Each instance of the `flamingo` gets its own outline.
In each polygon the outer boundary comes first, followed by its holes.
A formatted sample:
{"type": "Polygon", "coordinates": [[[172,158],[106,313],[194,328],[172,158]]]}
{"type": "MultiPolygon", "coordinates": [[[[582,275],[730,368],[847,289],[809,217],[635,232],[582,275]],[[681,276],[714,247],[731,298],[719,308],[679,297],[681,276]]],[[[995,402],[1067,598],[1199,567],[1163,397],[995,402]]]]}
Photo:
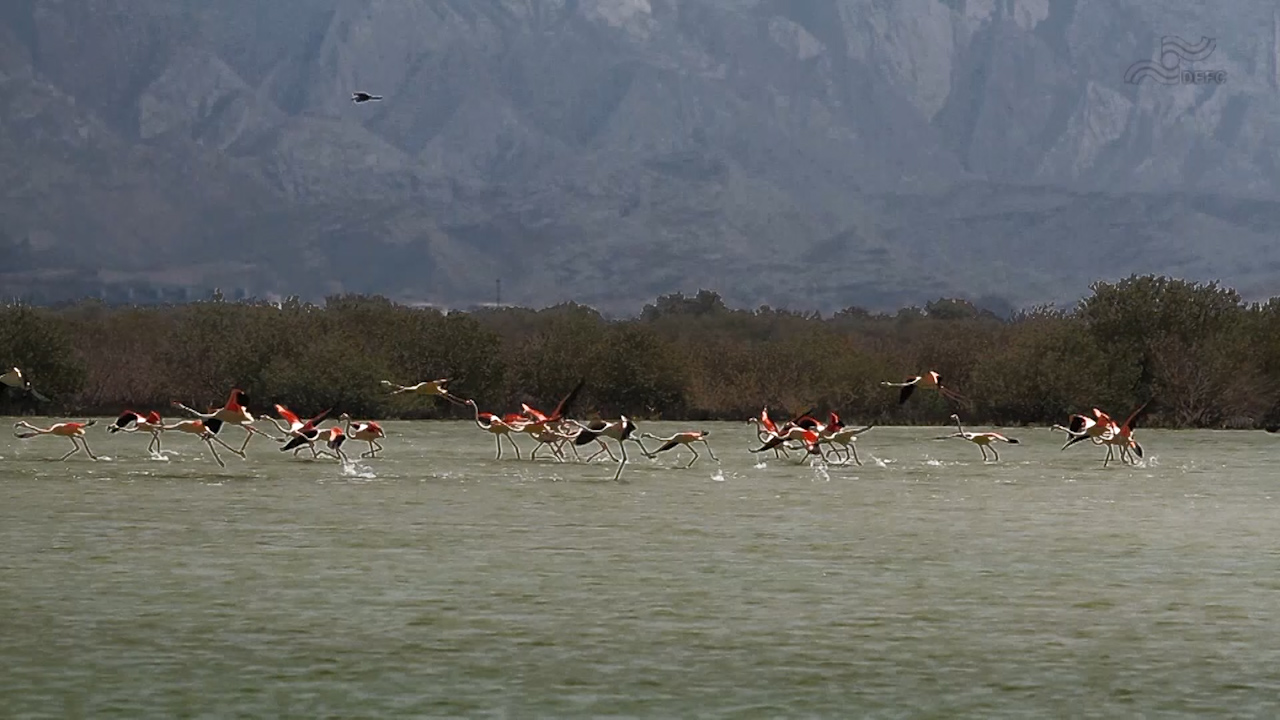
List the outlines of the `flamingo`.
{"type": "Polygon", "coordinates": [[[15,422],[15,438],[26,439],[42,435],[54,435],[69,438],[73,445],[73,450],[61,457],[59,461],[64,461],[73,455],[82,450],[92,459],[96,461],[98,459],[89,448],[85,434],[85,428],[90,427],[96,424],[96,420],[92,419],[83,422],[68,422],[56,423],[46,428],[40,428],[25,421],[15,422]],[[18,428],[25,428],[31,432],[19,432],[18,428]]]}
{"type": "Polygon", "coordinates": [[[900,383],[884,381],[879,384],[888,387],[900,387],[899,404],[904,404],[913,393],[916,387],[936,390],[942,395],[954,401],[968,403],[966,398],[953,390],[942,385],[940,374],[934,371],[930,371],[924,375],[911,377],[904,382],[900,383]]]}
{"type": "MultiPolygon", "coordinates": [[[[750,418],[745,422],[756,425],[756,432],[758,440],[762,443],[768,442],[771,437],[778,433],[778,429],[773,420],[769,417],[767,405],[761,412],[758,417],[750,418]]],[[[790,456],[785,445],[778,445],[773,448],[775,453],[775,457],[780,458],[784,455],[790,456]]]]}
{"type": "MultiPolygon", "coordinates": [[[[544,445],[548,447],[559,462],[564,462],[565,458],[561,449],[565,443],[576,438],[577,433],[566,433],[558,426],[547,426],[537,425],[540,429],[530,434],[538,441],[530,455],[531,460],[536,459],[536,454],[544,445]]],[[[580,458],[574,449],[575,457],[580,458]]]]}
{"type": "Polygon", "coordinates": [[[0,384],[28,394],[33,398],[42,402],[49,402],[48,398],[34,389],[31,383],[23,374],[19,368],[15,367],[0,376],[0,384]]]}
{"type": "Polygon", "coordinates": [[[1114,457],[1115,449],[1118,448],[1122,462],[1129,463],[1131,453],[1143,458],[1143,449],[1132,437],[1134,423],[1141,413],[1149,406],[1150,399],[1131,413],[1122,425],[1117,423],[1106,413],[1096,408],[1091,409],[1097,420],[1078,414],[1070,415],[1068,426],[1054,425],[1050,430],[1062,430],[1070,436],[1062,450],[1084,440],[1090,440],[1094,445],[1107,445],[1107,455],[1103,462],[1105,468],[1114,457]]]}
{"type": "MultiPolygon", "coordinates": [[[[580,425],[576,425],[567,420],[562,420],[556,430],[565,441],[575,441],[583,431],[580,425]]],[[[588,464],[601,454],[607,454],[612,461],[618,460],[602,437],[598,436],[592,439],[601,448],[585,459],[588,464]]],[[[577,449],[577,444],[569,443],[569,449],[574,453],[576,460],[583,460],[577,449]]]]}
{"type": "Polygon", "coordinates": [[[566,416],[569,407],[578,394],[585,383],[585,379],[580,379],[573,389],[561,400],[550,415],[545,414],[527,404],[522,403],[521,407],[529,421],[528,426],[544,426],[558,422],[566,416]]]}
{"type": "Polygon", "coordinates": [[[161,448],[161,434],[164,430],[163,421],[158,412],[152,411],[145,416],[130,410],[126,410],[112,424],[107,426],[107,431],[111,433],[122,432],[130,433],[143,431],[150,432],[152,437],[147,449],[149,453],[159,455],[161,448]]]}
{"type": "MultiPolygon", "coordinates": [[[[837,413],[831,410],[828,414],[828,420],[825,424],[806,414],[783,426],[788,432],[792,426],[812,431],[818,435],[818,447],[824,460],[828,460],[826,451],[820,451],[823,444],[840,444],[846,452],[846,456],[840,463],[847,463],[852,455],[857,455],[851,444],[858,434],[869,430],[871,426],[858,430],[850,428],[845,432],[845,426],[837,413]]],[[[799,439],[804,443],[805,438],[801,435],[799,439]]],[[[833,449],[832,453],[838,455],[838,451],[833,449]]],[[[856,463],[861,465],[860,458],[856,463]]]]}
{"type": "Polygon", "coordinates": [[[377,440],[387,437],[378,422],[373,421],[353,423],[350,415],[344,412],[339,419],[346,422],[345,434],[355,440],[367,442],[370,446],[370,450],[361,454],[361,458],[373,458],[377,457],[376,453],[384,449],[377,440]]]}
{"type": "Polygon", "coordinates": [[[602,436],[615,440],[620,447],[621,457],[614,480],[617,481],[628,459],[625,448],[625,442],[629,440],[638,444],[646,457],[652,457],[638,437],[633,436],[637,426],[624,414],[618,421],[611,421],[595,420],[586,426],[575,420],[568,421],[578,426],[581,430],[574,439],[574,444],[578,446],[584,445],[602,436]]]}
{"type": "Polygon", "coordinates": [[[1108,445],[1108,453],[1104,461],[1105,468],[1112,458],[1113,450],[1118,448],[1118,453],[1122,462],[1126,464],[1137,464],[1137,460],[1132,458],[1135,454],[1140,460],[1143,456],[1143,448],[1132,438],[1135,419],[1146,409],[1150,402],[1150,399],[1131,413],[1122,425],[1117,425],[1111,421],[1112,432],[1103,438],[1103,444],[1108,445]]]}
{"type": "Polygon", "coordinates": [[[497,449],[496,459],[501,459],[502,451],[502,438],[506,438],[516,452],[517,458],[521,460],[521,452],[519,447],[511,436],[512,431],[518,432],[523,419],[521,415],[510,415],[502,417],[486,412],[482,413],[478,409],[477,403],[473,399],[469,399],[464,402],[473,408],[475,415],[475,423],[481,429],[492,434],[495,438],[497,449]]]}
{"type": "Polygon", "coordinates": [[[313,458],[318,456],[314,444],[319,435],[315,427],[327,416],[331,409],[326,410],[304,422],[294,413],[286,407],[280,404],[274,404],[275,410],[289,425],[283,427],[276,419],[269,416],[263,416],[287,436],[291,436],[296,440],[300,438],[305,442],[286,441],[285,439],[277,439],[281,442],[286,442],[286,447],[282,451],[293,449],[295,457],[305,443],[312,451],[313,458]]]}
{"type": "Polygon", "coordinates": [[[357,103],[362,103],[370,101],[379,101],[383,99],[382,96],[372,95],[366,92],[361,91],[352,93],[352,102],[357,103]]]}
{"type": "Polygon", "coordinates": [[[692,443],[698,442],[702,443],[713,460],[719,462],[705,438],[710,434],[705,431],[686,431],[676,433],[668,437],[663,438],[649,433],[642,433],[641,437],[649,438],[664,443],[664,444],[652,453],[650,457],[682,445],[693,453],[693,457],[685,468],[691,467],[699,459],[699,455],[692,443]]]}
{"type": "Polygon", "coordinates": [[[1122,458],[1124,453],[1132,452],[1140,459],[1144,455],[1142,447],[1132,438],[1135,420],[1145,411],[1151,401],[1149,399],[1131,413],[1131,414],[1119,428],[1117,434],[1124,444],[1121,448],[1122,458]]]}
{"type": "MultiPolygon", "coordinates": [[[[797,441],[806,449],[808,454],[815,454],[825,458],[819,445],[820,439],[818,433],[814,430],[797,425],[793,425],[771,435],[769,439],[759,448],[748,450],[754,454],[775,448],[789,441],[797,441]]],[[[802,456],[800,462],[803,463],[804,457],[802,456]]]]}
{"type": "MultiPolygon", "coordinates": [[[[327,431],[328,436],[325,440],[326,447],[332,452],[324,451],[320,451],[321,454],[327,454],[333,456],[345,465],[350,460],[341,449],[341,445],[345,442],[346,436],[341,428],[337,426],[331,426],[327,431]]],[[[322,437],[326,431],[321,431],[322,437]]]]}
{"type": "Polygon", "coordinates": [[[394,388],[391,393],[392,395],[410,393],[441,397],[457,405],[466,405],[461,399],[453,395],[446,389],[446,385],[451,381],[447,378],[430,381],[424,381],[408,386],[400,385],[387,380],[380,381],[383,386],[394,388]]]}
{"type": "Polygon", "coordinates": [[[953,413],[950,418],[957,423],[958,432],[951,435],[941,437],[935,439],[946,439],[960,437],[979,446],[985,463],[988,459],[987,454],[989,448],[994,455],[994,460],[999,461],[999,455],[992,443],[997,442],[1003,442],[1011,444],[1020,444],[1018,440],[995,432],[973,433],[964,431],[958,414],[953,413]]]}
{"type": "Polygon", "coordinates": [[[255,432],[269,438],[272,437],[252,425],[255,421],[254,416],[243,406],[249,400],[242,390],[236,388],[231,390],[228,400],[225,406],[209,413],[202,413],[187,406],[178,401],[172,401],[173,406],[190,413],[201,419],[218,419],[224,424],[240,426],[246,433],[246,437],[238,453],[244,458],[244,451],[255,432]]]}
{"type": "Polygon", "coordinates": [[[761,442],[765,442],[769,437],[771,433],[777,433],[778,429],[775,422],[769,417],[767,405],[762,410],[758,417],[748,418],[747,423],[757,425],[757,437],[761,442]]]}
{"type": "Polygon", "coordinates": [[[821,427],[821,423],[808,415],[813,411],[813,407],[779,426],[767,416],[767,406],[762,412],[758,423],[757,438],[775,452],[775,457],[780,457],[779,452],[789,457],[788,447],[785,443],[791,440],[795,440],[803,446],[806,442],[804,434],[796,429],[817,431],[821,427]],[[784,437],[780,443],[772,440],[780,436],[784,437]]]}
{"type": "Polygon", "coordinates": [[[1136,465],[1137,461],[1132,457],[1135,452],[1138,458],[1142,457],[1142,447],[1129,437],[1123,436],[1117,432],[1104,438],[1101,443],[1107,447],[1107,455],[1104,459],[1104,469],[1117,454],[1122,463],[1136,465]]]}
{"type": "Polygon", "coordinates": [[[845,450],[846,456],[842,462],[846,463],[852,458],[858,466],[862,464],[857,455],[855,444],[857,437],[873,428],[873,425],[868,425],[862,428],[856,428],[844,425],[836,413],[831,412],[829,421],[819,433],[819,442],[840,446],[845,450]]]}
{"type": "Polygon", "coordinates": [[[182,420],[172,425],[161,426],[163,431],[174,431],[197,435],[209,448],[216,462],[222,467],[226,467],[225,462],[221,459],[213,445],[216,442],[242,458],[246,457],[243,452],[234,448],[215,435],[221,428],[224,422],[213,417],[205,419],[182,420]]]}

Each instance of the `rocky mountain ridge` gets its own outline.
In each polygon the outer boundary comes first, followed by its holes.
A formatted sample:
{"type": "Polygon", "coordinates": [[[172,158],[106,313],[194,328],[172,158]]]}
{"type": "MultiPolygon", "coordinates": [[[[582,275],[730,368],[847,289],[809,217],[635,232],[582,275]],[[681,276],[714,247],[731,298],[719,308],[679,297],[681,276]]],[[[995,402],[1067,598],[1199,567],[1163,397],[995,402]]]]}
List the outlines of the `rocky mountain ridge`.
{"type": "Polygon", "coordinates": [[[505,301],[539,306],[569,299],[630,313],[658,294],[711,286],[737,305],[891,308],[950,294],[1012,305],[1073,300],[1094,280],[1143,271],[1222,280],[1257,298],[1275,293],[1280,251],[1272,240],[1280,223],[1280,94],[1277,90],[1275,7],[1252,0],[1213,10],[1185,2],[1050,0],[471,0],[219,0],[10,0],[0,11],[0,148],[3,153],[0,291],[49,297],[98,289],[218,285],[260,295],[362,292],[454,305],[490,300],[500,277],[505,301]],[[1209,57],[1180,66],[1226,71],[1221,84],[1124,83],[1125,70],[1136,61],[1156,59],[1165,35],[1215,42],[1209,57]],[[386,95],[383,103],[351,104],[353,88],[386,95]]]}

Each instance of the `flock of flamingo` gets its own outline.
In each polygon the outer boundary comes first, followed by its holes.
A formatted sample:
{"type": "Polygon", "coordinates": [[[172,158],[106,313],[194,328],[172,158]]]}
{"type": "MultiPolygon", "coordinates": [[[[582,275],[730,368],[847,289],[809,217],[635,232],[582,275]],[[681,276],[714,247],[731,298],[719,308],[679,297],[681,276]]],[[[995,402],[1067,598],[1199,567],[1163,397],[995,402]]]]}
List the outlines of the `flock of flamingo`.
{"type": "MultiPolygon", "coordinates": [[[[376,421],[355,422],[346,412],[340,415],[337,424],[321,428],[331,409],[304,420],[282,404],[273,405],[278,417],[253,415],[246,407],[248,399],[240,389],[233,389],[224,406],[203,413],[175,400],[170,405],[191,417],[167,425],[158,412],[123,411],[106,429],[110,433],[149,433],[148,453],[160,454],[162,433],[173,431],[195,436],[207,446],[214,460],[225,468],[218,446],[245,460],[247,446],[256,434],[280,444],[279,451],[297,455],[306,448],[314,459],[326,456],[347,464],[350,460],[342,446],[349,439],[369,445],[359,458],[377,458],[387,434],[376,421]],[[238,449],[218,435],[228,425],[240,427],[246,434],[238,449]],[[273,435],[254,425],[260,421],[270,422],[280,435],[273,435]]],[[[681,431],[665,437],[639,432],[635,423],[624,415],[615,420],[595,419],[585,423],[569,417],[568,411],[585,383],[580,380],[549,414],[523,403],[520,412],[501,415],[481,411],[474,400],[458,398],[446,388],[449,380],[443,379],[406,386],[382,380],[391,394],[436,397],[473,410],[475,426],[495,437],[496,459],[502,459],[504,438],[520,460],[524,456],[514,436],[527,435],[537,443],[528,456],[532,461],[544,447],[556,461],[566,462],[566,449],[582,462],[578,448],[595,443],[596,451],[584,460],[590,462],[603,453],[619,464],[613,480],[617,480],[628,461],[627,442],[634,442],[647,459],[680,447],[693,454],[685,468],[691,467],[701,457],[696,446],[701,445],[712,459],[719,462],[707,440],[709,433],[699,430],[681,431]],[[661,444],[654,450],[644,447],[644,438],[661,444]],[[620,452],[616,457],[606,440],[612,440],[620,452]]],[[[844,424],[837,413],[829,412],[824,423],[808,412],[778,424],[766,408],[746,422],[755,425],[759,447],[748,449],[752,454],[773,451],[778,458],[801,452],[800,462],[814,455],[827,462],[862,464],[854,443],[874,426],[856,427],[844,424]]],[[[1144,451],[1134,438],[1134,422],[1148,405],[1144,403],[1121,424],[1096,407],[1092,417],[1073,413],[1066,424],[1050,428],[1069,435],[1063,449],[1084,441],[1107,448],[1104,467],[1117,457],[1125,464],[1137,464],[1144,451]]],[[[60,460],[82,452],[96,461],[85,432],[97,422],[92,419],[82,422],[61,422],[42,428],[21,420],[15,424],[15,436],[21,439],[49,435],[67,438],[74,446],[60,460]]],[[[967,398],[943,384],[938,373],[932,371],[900,382],[881,382],[882,386],[899,388],[899,405],[906,403],[917,389],[933,390],[954,403],[968,404],[967,398]]],[[[966,432],[957,413],[951,415],[958,431],[935,439],[959,438],[979,446],[984,461],[1000,459],[996,444],[1020,444],[1018,440],[995,432],[966,432]]],[[[17,367],[0,376],[0,385],[43,399],[17,367]]]]}

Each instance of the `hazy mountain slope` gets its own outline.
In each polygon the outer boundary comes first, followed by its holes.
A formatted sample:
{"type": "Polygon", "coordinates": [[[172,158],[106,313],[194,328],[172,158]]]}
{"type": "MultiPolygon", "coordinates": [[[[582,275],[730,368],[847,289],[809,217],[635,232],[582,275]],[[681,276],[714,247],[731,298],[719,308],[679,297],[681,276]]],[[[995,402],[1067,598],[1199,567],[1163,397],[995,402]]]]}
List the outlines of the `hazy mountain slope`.
{"type": "Polygon", "coordinates": [[[1095,278],[1150,271],[1224,280],[1249,292],[1274,293],[1274,230],[1280,222],[1280,114],[1273,5],[1255,0],[1208,8],[1185,0],[781,0],[730,2],[678,0],[219,0],[8,0],[0,10],[0,176],[3,180],[0,291],[54,298],[107,286],[220,285],[259,294],[361,291],[453,304],[490,300],[501,276],[504,301],[543,304],[573,298],[628,312],[659,293],[714,285],[732,302],[831,308],[854,304],[887,308],[947,294],[999,298],[1013,304],[1071,300],[1095,278]],[[1210,57],[1184,67],[1227,71],[1222,85],[1125,84],[1124,72],[1134,61],[1158,58],[1160,35],[1217,39],[1210,57]],[[349,94],[357,87],[386,95],[385,102],[353,106],[349,94]]]}

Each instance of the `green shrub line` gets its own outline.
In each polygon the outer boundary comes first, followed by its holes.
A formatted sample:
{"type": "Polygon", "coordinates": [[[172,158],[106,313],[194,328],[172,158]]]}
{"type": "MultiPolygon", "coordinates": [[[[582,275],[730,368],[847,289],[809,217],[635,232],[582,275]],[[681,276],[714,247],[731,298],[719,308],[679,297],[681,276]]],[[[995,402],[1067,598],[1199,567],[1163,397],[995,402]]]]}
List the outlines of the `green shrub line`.
{"type": "Polygon", "coordinates": [[[767,405],[778,414],[835,410],[848,422],[899,425],[945,424],[954,408],[934,392],[920,391],[899,407],[896,389],[878,385],[933,370],[973,402],[959,411],[967,424],[1047,426],[1096,407],[1122,418],[1147,399],[1153,400],[1141,427],[1256,428],[1280,418],[1280,298],[1251,304],[1220,284],[1136,275],[1113,283],[1095,282],[1089,295],[1068,310],[1041,305],[1002,319],[963,300],[943,299],[885,314],[850,307],[831,316],[770,308],[730,309],[714,291],[661,296],[634,318],[611,319],[574,302],[539,310],[499,306],[462,312],[408,307],[379,296],[338,295],[318,305],[291,300],[226,302],[221,298],[177,305],[109,306],[93,300],[56,308],[10,303],[0,307],[0,364],[20,367],[52,403],[36,405],[12,392],[0,401],[0,414],[114,415],[126,408],[178,416],[171,399],[201,408],[221,405],[232,386],[244,389],[255,413],[272,412],[272,403],[282,403],[305,416],[326,408],[364,419],[470,418],[473,412],[430,397],[390,395],[381,379],[403,384],[448,377],[451,391],[491,412],[517,411],[522,401],[547,410],[581,377],[587,380],[573,414],[656,420],[745,420],[767,405]]]}

